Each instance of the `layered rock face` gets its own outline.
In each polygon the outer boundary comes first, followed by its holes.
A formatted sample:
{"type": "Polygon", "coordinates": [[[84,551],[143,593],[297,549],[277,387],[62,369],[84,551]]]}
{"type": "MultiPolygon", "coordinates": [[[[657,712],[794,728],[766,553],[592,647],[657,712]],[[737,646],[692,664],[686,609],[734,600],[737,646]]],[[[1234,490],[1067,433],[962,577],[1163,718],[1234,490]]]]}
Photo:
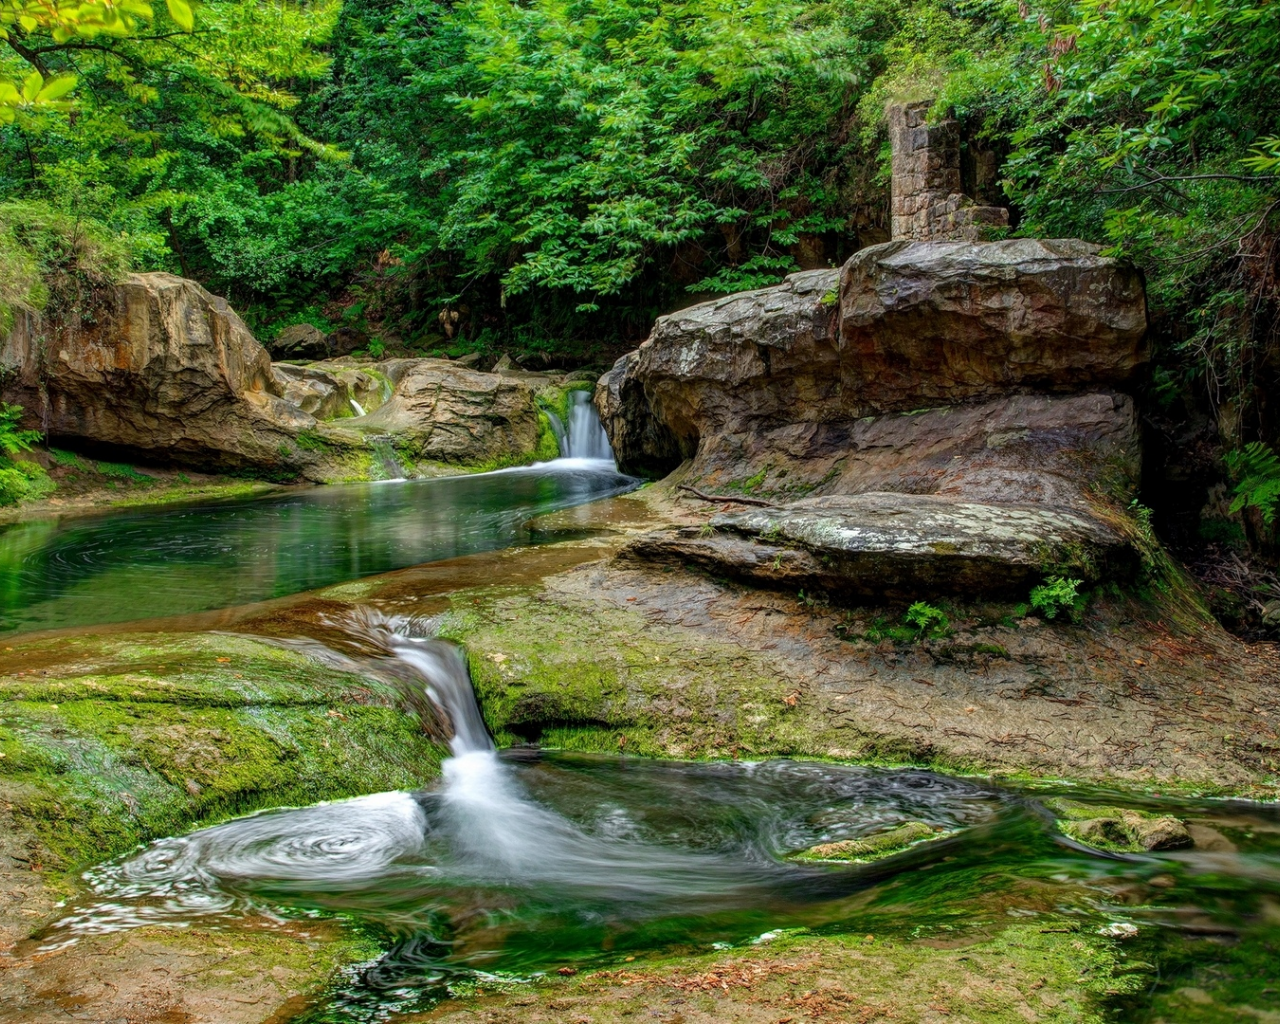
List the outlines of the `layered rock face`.
{"type": "Polygon", "coordinates": [[[1117,387],[1128,383],[1146,359],[1142,345],[1146,327],[1145,291],[1139,272],[1098,254],[1099,247],[1078,241],[1021,239],[997,242],[893,242],[863,250],[848,261],[841,272],[839,329],[842,381],[851,403],[879,412],[933,403],[952,404],[1019,391],[1069,392],[1088,387],[1117,387]]]}
{"type": "Polygon", "coordinates": [[[1145,300],[1141,277],[1084,242],[1019,240],[1003,242],[893,242],[859,251],[841,270],[795,274],[780,286],[704,304],[658,320],[650,338],[603,379],[596,395],[622,468],[676,467],[651,440],[664,437],[690,463],[686,479],[702,489],[767,497],[778,508],[717,515],[707,531],[664,532],[634,544],[632,556],[678,558],[780,585],[813,584],[859,597],[943,592],[1014,594],[1051,571],[1089,580],[1125,572],[1134,562],[1121,509],[1131,496],[1141,457],[1134,401],[1122,391],[1144,366],[1145,300]]]}
{"type": "Polygon", "coordinates": [[[397,471],[436,473],[491,464],[534,461],[542,428],[535,396],[551,381],[480,373],[444,360],[404,359],[357,365],[337,358],[305,366],[275,363],[227,303],[191,281],[162,273],[136,275],[98,296],[91,312],[54,320],[24,316],[0,345],[0,399],[24,406],[26,423],[56,442],[87,443],[131,457],[216,469],[248,468],[320,481],[383,476],[390,447],[406,462],[397,471]]]}
{"type": "Polygon", "coordinates": [[[335,429],[360,432],[369,436],[395,436],[397,447],[414,458],[443,463],[503,463],[522,453],[532,453],[538,442],[540,428],[535,389],[530,383],[511,377],[458,367],[445,360],[396,360],[386,364],[395,387],[389,399],[369,415],[335,424],[335,429]]]}
{"type": "Polygon", "coordinates": [[[314,419],[284,400],[267,354],[227,303],[191,281],[162,273],[136,274],[99,298],[91,317],[83,311],[56,324],[31,316],[21,317],[0,348],[4,400],[24,405],[29,421],[52,439],[77,438],[176,461],[228,468],[279,462],[278,449],[300,431],[314,425],[314,419]]]}

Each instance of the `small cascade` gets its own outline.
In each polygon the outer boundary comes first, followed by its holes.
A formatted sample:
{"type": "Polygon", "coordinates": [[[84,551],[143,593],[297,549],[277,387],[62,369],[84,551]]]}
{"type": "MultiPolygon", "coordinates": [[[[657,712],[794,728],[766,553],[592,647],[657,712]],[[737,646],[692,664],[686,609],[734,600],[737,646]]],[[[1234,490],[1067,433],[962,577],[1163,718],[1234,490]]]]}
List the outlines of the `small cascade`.
{"type": "Polygon", "coordinates": [[[356,416],[361,417],[367,415],[366,410],[353,397],[349,400],[356,416]]]}
{"type": "Polygon", "coordinates": [[[373,470],[381,469],[382,474],[379,479],[389,481],[406,479],[407,475],[397,458],[389,436],[370,437],[370,445],[375,458],[373,470]]]}
{"type": "Polygon", "coordinates": [[[562,454],[567,458],[613,461],[613,455],[608,438],[592,400],[591,391],[577,390],[570,393],[570,408],[565,441],[562,445],[562,454]]]}
{"type": "Polygon", "coordinates": [[[547,416],[552,431],[556,439],[560,457],[568,457],[568,437],[565,425],[555,413],[549,410],[543,410],[547,416]]]}

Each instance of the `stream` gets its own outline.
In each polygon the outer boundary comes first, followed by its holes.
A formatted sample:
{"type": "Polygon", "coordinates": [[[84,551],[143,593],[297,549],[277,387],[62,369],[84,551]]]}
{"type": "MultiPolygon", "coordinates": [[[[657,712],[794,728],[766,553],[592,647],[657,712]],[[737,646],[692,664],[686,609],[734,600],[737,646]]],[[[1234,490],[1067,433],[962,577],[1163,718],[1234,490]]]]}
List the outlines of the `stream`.
{"type": "MultiPolygon", "coordinates": [[[[90,890],[38,939],[50,951],[84,936],[154,924],[231,923],[250,910],[291,917],[338,915],[377,937],[384,955],[347,973],[307,1021],[378,1021],[432,1005],[462,979],[526,978],[569,964],[613,964],[627,953],[764,944],[787,929],[932,938],[991,933],[1013,920],[1068,916],[1085,932],[1132,936],[1131,947],[1175,966],[1148,991],[1185,983],[1242,991],[1259,1009],[1280,1003],[1272,984],[1280,939],[1280,812],[1273,804],[1131,796],[1049,785],[1032,788],[923,771],[795,761],[687,763],[520,748],[495,750],[458,648],[434,638],[435,622],[368,613],[340,624],[374,662],[395,662],[404,684],[426,693],[452,738],[439,783],[423,791],[383,793],[308,807],[267,811],[152,844],[86,874],[90,890]],[[1043,801],[1056,793],[1107,807],[1120,803],[1182,816],[1218,838],[1206,848],[1138,855],[1099,854],[1062,837],[1043,801]],[[812,863],[792,858],[817,844],[867,837],[909,822],[927,822],[944,837],[872,863],[812,863]]],[[[573,450],[572,437],[599,444],[586,413],[566,429],[565,458],[540,466],[473,477],[324,488],[279,498],[38,524],[0,532],[0,628],[10,631],[82,626],[217,608],[291,593],[432,560],[530,542],[530,516],[625,491],[635,483],[617,473],[605,449],[573,450]],[[103,599],[126,591],[127,603],[103,599]]],[[[1140,998],[1125,1005],[1124,1020],[1156,1020],[1140,998]]]]}

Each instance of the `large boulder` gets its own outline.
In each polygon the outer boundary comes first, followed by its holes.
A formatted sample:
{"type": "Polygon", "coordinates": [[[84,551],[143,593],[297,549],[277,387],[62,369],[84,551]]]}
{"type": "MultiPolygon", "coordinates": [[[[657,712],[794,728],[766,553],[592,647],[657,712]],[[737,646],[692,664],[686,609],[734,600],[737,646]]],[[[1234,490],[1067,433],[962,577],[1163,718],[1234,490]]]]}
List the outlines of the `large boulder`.
{"type": "Polygon", "coordinates": [[[665,462],[667,471],[696,453],[701,439],[720,433],[765,429],[805,420],[825,420],[839,412],[838,350],[836,340],[838,271],[820,270],[793,274],[779,286],[731,295],[659,318],[648,340],[602,379],[598,404],[620,466],[647,466],[665,462]],[[641,409],[646,405],[651,423],[641,409]]]}
{"type": "Polygon", "coordinates": [[[369,437],[395,436],[397,448],[425,461],[474,466],[505,464],[532,460],[541,432],[534,387],[519,379],[462,368],[445,359],[398,360],[389,375],[396,383],[391,397],[373,413],[333,425],[347,434],[355,430],[369,437]]]}
{"type": "Polygon", "coordinates": [[[3,400],[24,405],[27,421],[53,439],[76,439],[171,461],[218,468],[281,465],[281,450],[298,432],[315,427],[315,419],[283,399],[268,356],[227,302],[194,282],[165,273],[135,274],[57,321],[23,315],[0,344],[0,373],[3,400]]]}
{"type": "Polygon", "coordinates": [[[334,354],[329,337],[320,329],[309,323],[291,325],[283,329],[271,343],[271,355],[275,360],[323,360],[334,354]]]}
{"type": "Polygon", "coordinates": [[[862,249],[840,270],[820,270],[791,275],[782,284],[701,304],[658,319],[648,340],[601,379],[597,400],[621,466],[659,462],[669,471],[683,458],[705,458],[709,445],[743,444],[775,432],[797,436],[810,430],[815,447],[836,445],[849,424],[868,416],[990,401],[1016,394],[1063,394],[1120,388],[1132,381],[1145,363],[1146,307],[1141,274],[1121,262],[1099,255],[1099,247],[1077,241],[1018,240],[1001,242],[894,242],[862,249]]]}
{"type": "Polygon", "coordinates": [[[1142,274],[1119,261],[1099,255],[1100,247],[1079,241],[1020,239],[996,242],[892,242],[859,251],[841,271],[839,328],[841,390],[850,412],[865,414],[958,403],[999,396],[1012,390],[1056,392],[1125,385],[1145,362],[1144,338],[1147,322],[1142,274]]]}
{"type": "Polygon", "coordinates": [[[1084,242],[1020,240],[1004,242],[895,242],[863,249],[841,269],[794,274],[777,286],[698,305],[657,320],[649,339],[600,381],[596,398],[620,465],[670,469],[688,459],[684,481],[701,492],[777,504],[779,508],[715,516],[710,532],[665,530],[632,544],[630,556],[681,560],[769,585],[815,587],[848,596],[905,598],[939,592],[1013,596],[1057,569],[1086,581],[1130,571],[1135,556],[1122,509],[1133,499],[1140,463],[1139,430],[1133,400],[1122,392],[1145,364],[1146,303],[1140,274],[1084,242]]]}

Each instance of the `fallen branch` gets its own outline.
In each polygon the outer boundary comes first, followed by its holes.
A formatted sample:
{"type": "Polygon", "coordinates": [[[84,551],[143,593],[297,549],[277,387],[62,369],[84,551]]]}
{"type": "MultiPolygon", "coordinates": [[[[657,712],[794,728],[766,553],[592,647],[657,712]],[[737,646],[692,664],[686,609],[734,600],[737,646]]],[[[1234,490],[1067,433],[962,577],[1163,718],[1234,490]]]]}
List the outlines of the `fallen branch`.
{"type": "Polygon", "coordinates": [[[699,490],[689,485],[678,485],[678,490],[687,492],[704,501],[721,503],[728,502],[770,508],[779,508],[777,504],[766,500],[743,497],[736,497],[725,495],[713,495],[699,490]]]}

